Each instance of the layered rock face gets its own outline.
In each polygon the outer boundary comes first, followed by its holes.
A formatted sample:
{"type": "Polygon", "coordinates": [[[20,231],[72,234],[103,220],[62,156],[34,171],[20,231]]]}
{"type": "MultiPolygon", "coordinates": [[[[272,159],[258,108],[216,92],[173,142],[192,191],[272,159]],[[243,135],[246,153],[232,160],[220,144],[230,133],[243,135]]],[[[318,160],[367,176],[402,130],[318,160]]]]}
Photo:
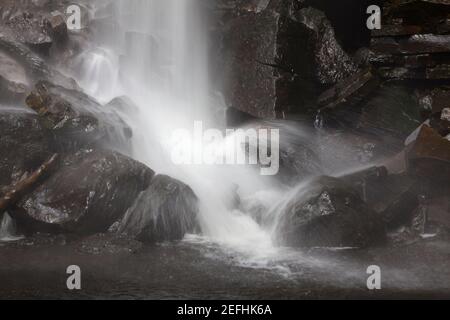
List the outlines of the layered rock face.
{"type": "Polygon", "coordinates": [[[297,113],[299,108],[304,114],[314,108],[315,98],[325,85],[333,84],[357,71],[357,65],[337,41],[331,24],[323,12],[311,7],[304,7],[297,1],[219,1],[218,8],[222,24],[216,32],[223,37],[223,55],[224,73],[228,76],[225,95],[230,106],[261,118],[286,118],[288,113],[297,113]]]}

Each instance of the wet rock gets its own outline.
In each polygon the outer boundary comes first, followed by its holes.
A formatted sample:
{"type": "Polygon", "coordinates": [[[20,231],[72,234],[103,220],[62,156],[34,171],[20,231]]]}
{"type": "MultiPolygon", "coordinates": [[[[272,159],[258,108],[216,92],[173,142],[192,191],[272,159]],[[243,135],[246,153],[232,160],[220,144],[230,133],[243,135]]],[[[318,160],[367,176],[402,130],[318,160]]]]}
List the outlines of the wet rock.
{"type": "Polygon", "coordinates": [[[422,125],[415,139],[407,147],[407,157],[408,169],[411,175],[425,181],[440,181],[447,184],[450,179],[450,141],[446,139],[433,129],[426,125],[422,125]]]}
{"type": "Polygon", "coordinates": [[[395,1],[385,1],[383,11],[382,9],[384,25],[395,25],[403,27],[414,26],[421,26],[421,32],[415,32],[418,33],[445,33],[445,24],[450,8],[450,3],[445,0],[399,0],[395,1]]]}
{"type": "Polygon", "coordinates": [[[43,18],[38,16],[35,16],[31,13],[23,13],[23,14],[15,16],[9,19],[5,24],[11,31],[12,36],[18,41],[26,45],[39,54],[48,55],[50,49],[52,45],[52,39],[47,33],[45,29],[45,22],[43,18]]]}
{"type": "Polygon", "coordinates": [[[153,171],[142,164],[115,152],[114,151],[81,151],[73,155],[69,155],[64,158],[59,169],[36,189],[21,200],[18,204],[14,214],[21,226],[29,232],[40,231],[54,232],[67,231],[82,234],[92,234],[98,232],[104,232],[116,221],[123,216],[140,192],[147,188],[153,175],[153,171]]]}
{"type": "Polygon", "coordinates": [[[136,105],[129,97],[125,96],[121,96],[113,99],[105,105],[105,108],[110,108],[122,114],[137,115],[139,111],[138,107],[136,105]]]}
{"type": "Polygon", "coordinates": [[[295,192],[280,210],[281,215],[277,227],[277,233],[279,242],[284,245],[298,247],[365,247],[376,244],[384,238],[384,230],[380,218],[365,204],[356,191],[340,180],[328,177],[320,177],[301,187],[295,192]]]}
{"type": "Polygon", "coordinates": [[[16,183],[25,175],[36,169],[51,155],[48,132],[42,126],[37,115],[23,110],[5,109],[0,109],[0,195],[4,192],[6,188],[16,183]]]}
{"type": "Polygon", "coordinates": [[[0,77],[0,98],[2,102],[12,102],[19,101],[25,98],[28,88],[24,84],[20,83],[13,82],[1,76],[0,77]]]}
{"type": "Polygon", "coordinates": [[[343,104],[346,106],[356,105],[362,101],[379,86],[379,81],[370,69],[364,69],[348,78],[341,81],[335,86],[322,93],[318,100],[318,104],[324,109],[331,109],[339,106],[343,104]]]}
{"type": "Polygon", "coordinates": [[[450,107],[450,87],[444,86],[441,86],[430,89],[418,89],[416,93],[417,98],[421,106],[424,111],[424,117],[427,118],[432,114],[441,113],[444,108],[450,107]]]}
{"type": "Polygon", "coordinates": [[[3,32],[0,32],[0,53],[4,53],[8,55],[23,67],[30,82],[43,79],[48,80],[50,79],[62,86],[71,89],[79,89],[79,87],[75,80],[65,76],[61,73],[49,67],[45,60],[31,50],[25,45],[17,41],[13,38],[3,32]]]}
{"type": "Polygon", "coordinates": [[[18,62],[13,59],[8,55],[4,53],[0,49],[0,102],[7,103],[17,103],[23,101],[27,93],[29,84],[29,80],[24,69],[18,62]]]}
{"type": "Polygon", "coordinates": [[[141,241],[149,243],[178,240],[181,240],[188,233],[195,232],[198,228],[198,222],[197,218],[198,210],[198,200],[195,194],[190,187],[179,181],[164,175],[159,175],[154,177],[148,189],[142,192],[127,212],[123,219],[113,226],[113,230],[141,241]]]}
{"type": "Polygon", "coordinates": [[[437,53],[443,53],[450,52],[450,36],[446,35],[434,35],[429,34],[425,35],[414,35],[406,39],[382,38],[374,38],[371,42],[371,48],[375,53],[382,54],[407,54],[412,55],[416,54],[437,53]]]}
{"type": "Polygon", "coordinates": [[[65,17],[61,12],[55,11],[56,12],[52,12],[51,16],[47,21],[46,19],[45,26],[47,31],[51,36],[54,41],[59,44],[64,44],[68,39],[68,31],[65,17]]]}
{"type": "Polygon", "coordinates": [[[346,78],[357,71],[356,65],[352,59],[342,48],[335,38],[335,34],[330,22],[329,22],[324,13],[314,8],[308,7],[300,10],[292,15],[293,19],[301,24],[304,29],[306,39],[299,39],[299,41],[306,41],[304,48],[312,48],[313,52],[306,53],[311,54],[316,57],[313,61],[307,60],[303,60],[302,62],[306,68],[313,68],[312,73],[319,82],[323,84],[334,84],[346,78]],[[307,65],[312,62],[312,65],[307,65]]]}
{"type": "Polygon", "coordinates": [[[39,114],[45,127],[52,131],[55,137],[56,145],[61,149],[66,150],[70,149],[75,150],[82,147],[91,147],[98,146],[107,147],[120,150],[128,147],[128,141],[132,135],[131,130],[115,111],[110,108],[102,107],[99,103],[89,96],[79,91],[66,89],[60,86],[54,85],[45,81],[41,81],[36,84],[35,89],[26,99],[27,105],[39,114]]]}
{"type": "Polygon", "coordinates": [[[421,26],[407,25],[389,25],[383,24],[383,26],[381,29],[372,31],[372,37],[379,37],[400,36],[407,36],[411,35],[420,34],[423,30],[421,26]]]}
{"type": "Polygon", "coordinates": [[[420,111],[420,106],[414,98],[413,94],[409,88],[403,86],[389,85],[385,85],[378,90],[364,103],[358,125],[360,129],[377,136],[391,136],[403,140],[422,122],[420,111]]]}
{"type": "Polygon", "coordinates": [[[225,73],[230,77],[225,94],[229,106],[261,118],[287,118],[289,114],[304,113],[315,108],[316,96],[322,90],[324,85],[333,84],[356,71],[356,65],[338,43],[330,23],[321,11],[311,8],[300,9],[291,1],[273,1],[265,5],[261,1],[235,5],[225,9],[229,14],[222,27],[223,37],[225,73]]]}

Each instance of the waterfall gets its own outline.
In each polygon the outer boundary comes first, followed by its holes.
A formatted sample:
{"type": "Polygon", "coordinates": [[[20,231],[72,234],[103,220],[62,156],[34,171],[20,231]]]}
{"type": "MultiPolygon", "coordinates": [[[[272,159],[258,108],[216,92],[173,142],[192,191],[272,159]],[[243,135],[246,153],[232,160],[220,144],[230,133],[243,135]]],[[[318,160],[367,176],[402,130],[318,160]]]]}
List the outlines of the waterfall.
{"type": "MultiPolygon", "coordinates": [[[[202,13],[201,0],[121,0],[114,2],[114,19],[118,27],[101,36],[105,39],[113,39],[110,43],[87,53],[79,59],[84,60],[82,72],[86,73],[81,82],[85,90],[104,102],[116,95],[128,95],[139,108],[139,115],[128,115],[133,119],[133,157],[145,163],[157,172],[167,174],[189,184],[200,198],[200,220],[203,234],[213,241],[254,254],[265,254],[273,251],[270,230],[262,228],[248,214],[229,207],[228,202],[237,185],[241,198],[271,187],[267,180],[263,180],[258,172],[243,166],[200,165],[186,166],[175,165],[171,160],[170,155],[173,144],[171,137],[173,131],[181,128],[192,129],[195,121],[201,121],[205,127],[225,129],[224,120],[217,116],[224,108],[220,100],[212,98],[208,74],[208,55],[206,18],[202,13]]],[[[226,143],[222,145],[208,145],[204,148],[228,148],[226,143]]],[[[194,146],[201,141],[193,141],[194,146]]]]}
{"type": "Polygon", "coordinates": [[[0,220],[0,242],[6,242],[15,241],[19,240],[23,238],[22,236],[18,236],[16,231],[16,227],[14,222],[7,212],[5,212],[0,220]]]}

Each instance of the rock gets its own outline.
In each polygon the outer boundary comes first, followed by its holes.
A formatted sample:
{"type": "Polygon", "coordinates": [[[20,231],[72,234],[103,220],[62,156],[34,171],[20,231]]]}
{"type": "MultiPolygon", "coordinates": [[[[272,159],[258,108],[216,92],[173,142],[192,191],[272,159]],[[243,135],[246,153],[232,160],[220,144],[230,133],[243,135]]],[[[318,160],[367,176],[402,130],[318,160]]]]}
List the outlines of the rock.
{"type": "Polygon", "coordinates": [[[27,91],[28,87],[23,84],[10,81],[4,77],[0,76],[0,100],[3,102],[8,102],[6,103],[19,101],[25,98],[27,91]]]}
{"type": "Polygon", "coordinates": [[[5,109],[0,109],[0,194],[4,194],[5,188],[17,183],[24,175],[28,174],[36,169],[51,155],[48,132],[41,126],[38,116],[32,113],[23,110],[5,109]]]}
{"type": "Polygon", "coordinates": [[[281,208],[279,221],[277,227],[277,238],[280,244],[295,247],[366,247],[375,244],[384,239],[384,230],[380,218],[365,204],[356,191],[340,180],[328,177],[319,177],[296,190],[281,208]]]}
{"type": "Polygon", "coordinates": [[[20,64],[24,69],[30,83],[39,80],[51,80],[66,88],[75,90],[80,88],[79,87],[75,80],[67,77],[61,73],[48,66],[44,59],[32,51],[25,45],[17,41],[10,36],[0,31],[0,53],[5,53],[20,64]]]}
{"type": "Polygon", "coordinates": [[[358,72],[348,78],[341,81],[335,86],[326,91],[319,96],[318,103],[323,109],[331,109],[339,106],[340,105],[350,106],[358,104],[362,101],[379,86],[379,81],[370,69],[366,69],[358,72]]]}
{"type": "Polygon", "coordinates": [[[418,98],[420,104],[424,111],[426,111],[425,118],[427,118],[432,114],[441,113],[444,108],[450,107],[450,87],[445,86],[436,87],[431,89],[421,90],[417,90],[416,94],[418,98]]]}
{"type": "Polygon", "coordinates": [[[47,31],[51,36],[54,41],[59,44],[64,44],[68,39],[68,31],[65,16],[61,13],[57,11],[53,12],[52,11],[51,17],[47,20],[46,21],[46,27],[47,31]]]}
{"type": "Polygon", "coordinates": [[[24,69],[18,62],[13,59],[8,55],[4,53],[0,50],[0,102],[7,103],[18,103],[24,100],[29,86],[29,80],[24,69]]]}
{"type": "Polygon", "coordinates": [[[132,135],[131,130],[115,111],[110,108],[102,107],[99,103],[89,96],[79,91],[66,89],[60,86],[54,85],[45,81],[41,81],[36,84],[35,89],[26,99],[27,105],[39,114],[46,128],[52,131],[55,137],[56,145],[63,150],[76,150],[83,147],[93,147],[98,146],[107,147],[119,150],[127,149],[129,140],[132,135]]]}
{"type": "Polygon", "coordinates": [[[122,217],[142,190],[147,189],[154,172],[142,164],[113,151],[96,151],[81,151],[76,154],[67,156],[63,159],[59,169],[36,189],[21,200],[14,211],[14,215],[18,220],[20,225],[29,232],[40,231],[65,231],[81,234],[92,234],[100,232],[106,232],[113,223],[122,217]]]}
{"type": "Polygon", "coordinates": [[[225,96],[229,106],[260,118],[288,118],[290,114],[307,113],[315,109],[316,97],[325,85],[333,84],[356,71],[356,65],[338,43],[330,23],[321,11],[311,8],[298,9],[293,1],[272,1],[267,4],[260,2],[247,2],[224,9],[228,14],[223,31],[223,37],[225,74],[229,75],[225,96]]]}
{"type": "Polygon", "coordinates": [[[18,41],[26,45],[33,50],[39,54],[48,55],[50,49],[52,45],[52,39],[47,33],[45,29],[45,22],[43,17],[33,15],[32,13],[22,13],[21,15],[17,15],[10,18],[5,24],[11,31],[11,35],[18,41]]]}
{"type": "Polygon", "coordinates": [[[164,175],[157,175],[151,182],[149,188],[142,192],[131,207],[129,209],[124,217],[114,228],[119,234],[123,234],[144,242],[150,243],[167,241],[180,240],[188,233],[196,232],[198,225],[197,217],[198,211],[198,199],[190,187],[181,182],[164,175]]]}
{"type": "Polygon", "coordinates": [[[280,128],[280,136],[284,138],[280,142],[280,166],[277,178],[282,182],[289,185],[296,185],[301,181],[311,177],[323,174],[323,170],[321,160],[315,144],[318,142],[310,138],[314,136],[312,133],[301,135],[307,130],[300,132],[294,127],[289,127],[286,123],[285,126],[280,128]]]}
{"type": "Polygon", "coordinates": [[[420,34],[423,30],[421,26],[407,25],[389,25],[383,24],[382,28],[378,30],[373,30],[371,34],[372,34],[372,37],[379,37],[400,36],[408,36],[418,34],[420,34]]]}
{"type": "Polygon", "coordinates": [[[450,35],[437,35],[428,34],[424,35],[414,35],[406,39],[382,38],[373,38],[371,42],[371,48],[375,53],[382,54],[406,54],[410,55],[432,53],[446,53],[450,52],[450,35]]]}
{"type": "Polygon", "coordinates": [[[409,88],[403,86],[391,85],[390,84],[381,87],[362,105],[362,113],[359,120],[358,128],[364,131],[381,137],[390,136],[397,138],[403,141],[422,121],[420,111],[420,107],[409,88]]]}
{"type": "Polygon", "coordinates": [[[306,68],[313,68],[310,72],[321,84],[334,84],[348,77],[357,70],[355,63],[349,55],[345,52],[337,41],[331,24],[326,17],[324,13],[314,8],[308,7],[300,10],[292,15],[293,19],[301,24],[306,36],[298,41],[305,41],[303,49],[307,55],[311,54],[316,57],[313,61],[300,59],[306,68]],[[307,52],[306,48],[312,48],[313,52],[307,52]]]}
{"type": "Polygon", "coordinates": [[[432,181],[441,182],[447,184],[450,179],[450,141],[442,137],[438,132],[426,125],[423,125],[420,130],[415,140],[407,146],[407,158],[408,170],[411,175],[425,181],[432,181]]]}

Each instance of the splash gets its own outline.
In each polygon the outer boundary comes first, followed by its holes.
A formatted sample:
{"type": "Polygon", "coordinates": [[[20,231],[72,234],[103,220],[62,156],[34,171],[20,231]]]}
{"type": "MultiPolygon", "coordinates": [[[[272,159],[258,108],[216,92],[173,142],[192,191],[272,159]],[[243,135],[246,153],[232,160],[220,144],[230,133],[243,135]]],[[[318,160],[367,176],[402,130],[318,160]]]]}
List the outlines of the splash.
{"type": "MultiPolygon", "coordinates": [[[[209,83],[207,36],[201,1],[159,0],[114,1],[113,18],[119,26],[108,34],[103,34],[97,43],[105,43],[107,39],[114,39],[107,45],[93,49],[80,56],[81,84],[86,91],[104,103],[115,96],[126,95],[138,106],[138,115],[128,115],[133,129],[133,157],[145,163],[157,172],[177,178],[189,184],[200,198],[200,220],[203,234],[208,240],[239,251],[263,256],[274,253],[270,229],[261,227],[252,216],[230,205],[235,192],[239,191],[239,196],[245,197],[259,191],[271,189],[268,182],[260,177],[258,171],[244,166],[203,165],[186,166],[175,164],[171,158],[173,131],[192,128],[195,121],[201,121],[206,127],[224,130],[224,118],[216,115],[224,114],[224,107],[220,100],[214,98],[209,83]]],[[[208,147],[221,149],[225,155],[228,143],[208,147]]]]}

